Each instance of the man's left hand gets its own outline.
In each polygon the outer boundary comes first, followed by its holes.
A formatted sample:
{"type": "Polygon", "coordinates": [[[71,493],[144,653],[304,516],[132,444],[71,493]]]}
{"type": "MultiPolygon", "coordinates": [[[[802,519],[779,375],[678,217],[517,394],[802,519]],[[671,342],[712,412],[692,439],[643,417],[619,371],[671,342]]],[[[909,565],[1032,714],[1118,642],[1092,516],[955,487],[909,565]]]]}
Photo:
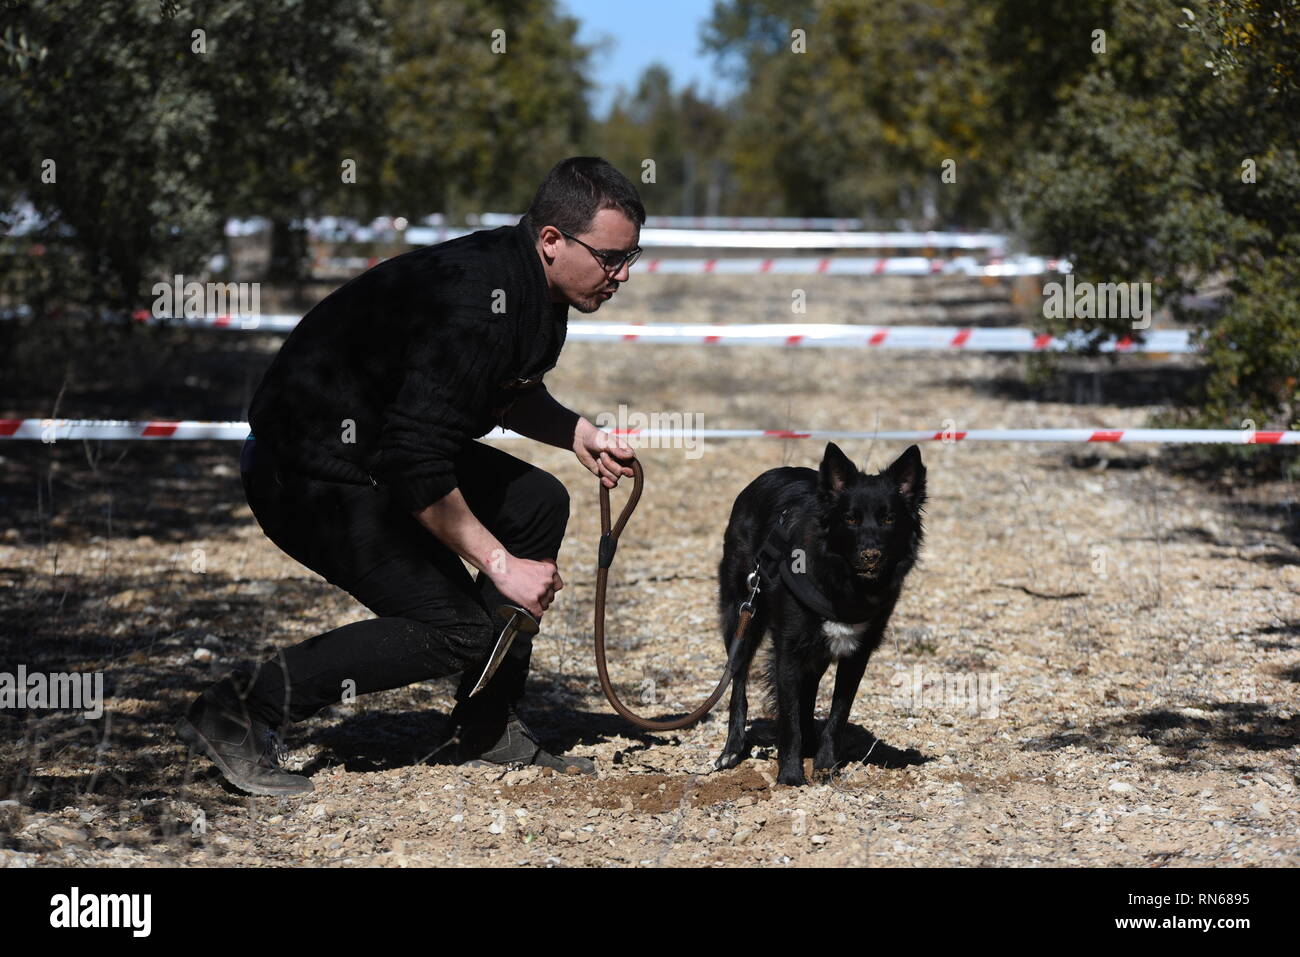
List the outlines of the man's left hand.
{"type": "Polygon", "coordinates": [[[632,468],[617,460],[629,461],[635,457],[635,450],[617,436],[600,430],[585,418],[580,418],[575,431],[573,450],[578,459],[587,469],[600,478],[603,485],[608,488],[614,487],[621,476],[632,476],[632,468]]]}

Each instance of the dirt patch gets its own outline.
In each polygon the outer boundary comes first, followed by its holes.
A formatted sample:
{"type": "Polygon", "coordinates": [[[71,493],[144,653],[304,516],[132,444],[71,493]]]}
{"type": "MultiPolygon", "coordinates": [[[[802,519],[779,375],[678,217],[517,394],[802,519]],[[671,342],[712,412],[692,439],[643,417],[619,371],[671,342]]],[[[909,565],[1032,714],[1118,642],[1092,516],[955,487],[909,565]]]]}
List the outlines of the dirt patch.
{"type": "Polygon", "coordinates": [[[654,773],[637,773],[591,781],[573,777],[548,774],[538,781],[505,787],[502,792],[512,800],[520,802],[563,800],[584,802],[594,808],[617,809],[636,814],[660,814],[687,806],[696,808],[738,804],[742,806],[770,799],[772,782],[752,765],[707,776],[654,773]]]}

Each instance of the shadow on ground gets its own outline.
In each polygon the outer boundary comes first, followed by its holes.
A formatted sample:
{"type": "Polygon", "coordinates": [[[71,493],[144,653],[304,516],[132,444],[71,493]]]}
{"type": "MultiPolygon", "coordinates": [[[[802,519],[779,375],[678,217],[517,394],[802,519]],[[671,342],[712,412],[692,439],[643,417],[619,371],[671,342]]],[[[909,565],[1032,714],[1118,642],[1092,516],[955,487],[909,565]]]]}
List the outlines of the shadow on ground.
{"type": "Polygon", "coordinates": [[[1300,715],[1281,716],[1276,710],[1263,703],[1212,702],[1181,710],[1155,709],[1136,712],[1078,730],[1062,731],[1026,742],[1024,748],[1033,751],[1049,751],[1075,746],[1108,753],[1132,735],[1147,739],[1178,764],[1189,764],[1208,749],[1240,749],[1259,752],[1290,749],[1300,743],[1300,715]]]}
{"type": "Polygon", "coordinates": [[[1017,364],[1008,372],[991,377],[964,380],[965,384],[978,393],[992,396],[1011,402],[1049,402],[1076,405],[1112,405],[1121,406],[1184,405],[1193,397],[1207,375],[1203,368],[1167,364],[1145,359],[1123,357],[1116,366],[1098,364],[1094,367],[1073,367],[1064,362],[1057,375],[1042,384],[1034,384],[1026,378],[1023,365],[1017,364]]]}

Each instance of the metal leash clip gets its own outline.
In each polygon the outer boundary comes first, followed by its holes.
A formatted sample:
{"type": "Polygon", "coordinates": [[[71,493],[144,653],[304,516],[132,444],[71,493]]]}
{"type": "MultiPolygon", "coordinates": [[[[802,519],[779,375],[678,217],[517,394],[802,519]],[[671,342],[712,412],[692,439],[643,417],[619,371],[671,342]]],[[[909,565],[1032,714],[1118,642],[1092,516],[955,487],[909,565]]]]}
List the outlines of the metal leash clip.
{"type": "Polygon", "coordinates": [[[755,569],[747,575],[746,585],[752,590],[747,600],[742,603],[739,608],[741,613],[749,612],[752,615],[754,611],[754,601],[761,590],[759,567],[757,563],[755,569]]]}

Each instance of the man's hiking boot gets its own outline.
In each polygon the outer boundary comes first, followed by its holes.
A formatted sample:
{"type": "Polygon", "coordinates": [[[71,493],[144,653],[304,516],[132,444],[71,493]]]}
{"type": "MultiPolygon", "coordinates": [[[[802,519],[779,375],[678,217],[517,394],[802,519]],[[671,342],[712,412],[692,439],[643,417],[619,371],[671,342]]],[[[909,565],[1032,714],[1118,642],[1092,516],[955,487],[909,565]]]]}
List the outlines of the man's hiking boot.
{"type": "Polygon", "coordinates": [[[234,690],[221,681],[203,692],[176,726],[176,732],[183,741],[207,755],[226,779],[237,788],[252,794],[271,796],[292,796],[312,792],[315,788],[309,778],[289,773],[279,766],[287,749],[270,726],[248,714],[234,690]]]}
{"type": "Polygon", "coordinates": [[[458,763],[478,767],[490,765],[524,766],[535,765],[551,768],[561,773],[594,774],[596,769],[593,761],[582,757],[553,755],[541,746],[536,736],[522,721],[512,707],[508,711],[503,730],[501,721],[460,725],[458,763]]]}

